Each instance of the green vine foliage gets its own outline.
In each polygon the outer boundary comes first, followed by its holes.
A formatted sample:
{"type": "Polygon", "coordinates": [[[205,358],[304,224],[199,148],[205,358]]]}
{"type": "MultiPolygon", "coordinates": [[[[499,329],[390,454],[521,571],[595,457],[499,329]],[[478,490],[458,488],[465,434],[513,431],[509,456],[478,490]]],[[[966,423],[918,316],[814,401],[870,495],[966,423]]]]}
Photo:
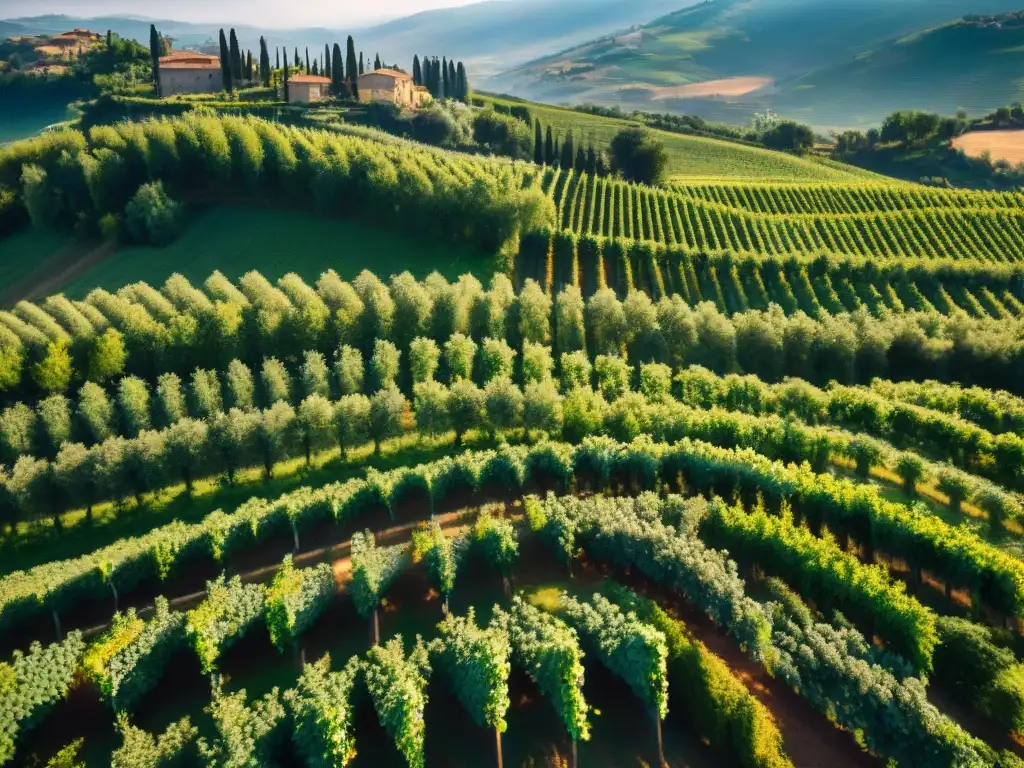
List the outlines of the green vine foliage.
{"type": "Polygon", "coordinates": [[[811,600],[825,613],[838,609],[884,640],[887,648],[906,657],[919,672],[928,673],[932,668],[932,658],[938,639],[935,614],[913,597],[907,595],[902,583],[894,582],[885,566],[861,563],[857,557],[843,551],[831,536],[817,537],[807,528],[795,524],[791,515],[784,508],[782,516],[771,516],[760,506],[748,513],[738,504],[730,507],[717,498],[709,506],[710,514],[700,529],[704,539],[712,546],[727,550],[741,562],[751,562],[799,589],[802,596],[811,600]]]}
{"type": "Polygon", "coordinates": [[[665,635],[651,625],[641,622],[633,613],[626,613],[600,594],[595,594],[589,602],[578,601],[567,594],[561,598],[560,614],[579,636],[585,648],[596,656],[605,667],[630,686],[651,712],[656,712],[659,719],[664,719],[668,712],[667,645],[665,635]]]}
{"type": "Polygon", "coordinates": [[[426,691],[431,668],[428,650],[419,637],[411,652],[406,656],[401,635],[382,645],[370,649],[365,667],[366,684],[381,724],[391,736],[410,768],[423,768],[425,731],[424,712],[427,702],[426,691]]]}
{"type": "Polygon", "coordinates": [[[204,674],[215,670],[217,662],[222,652],[239,640],[263,615],[265,602],[265,586],[257,584],[243,584],[237,576],[227,583],[222,575],[218,580],[207,583],[208,598],[186,616],[186,635],[199,658],[204,674]]]}
{"type": "Polygon", "coordinates": [[[561,620],[534,607],[517,595],[513,600],[509,613],[497,611],[492,626],[508,634],[512,650],[512,661],[533,678],[544,695],[548,697],[573,741],[587,741],[590,736],[590,725],[587,719],[588,706],[583,695],[584,668],[582,662],[583,654],[576,633],[561,620]]]}
{"type": "Polygon", "coordinates": [[[471,607],[466,617],[460,617],[450,614],[438,625],[440,636],[431,646],[431,654],[437,670],[451,686],[456,696],[478,725],[493,728],[502,734],[507,728],[505,714],[510,704],[508,686],[510,671],[511,646],[507,631],[497,625],[483,629],[477,626],[474,612],[471,607]]]}
{"type": "Polygon", "coordinates": [[[352,565],[352,579],[351,590],[356,609],[365,618],[370,617],[377,608],[384,593],[406,566],[408,562],[408,549],[406,545],[397,545],[389,547],[377,547],[373,533],[367,530],[361,533],[354,534],[351,541],[352,565]]]}
{"type": "Polygon", "coordinates": [[[668,649],[668,665],[671,684],[685,693],[674,698],[673,706],[677,713],[681,712],[696,734],[722,756],[726,764],[749,768],[795,768],[784,750],[782,734],[771,713],[734,674],[728,665],[687,632],[685,624],[671,617],[652,599],[640,596],[616,582],[606,581],[601,584],[601,593],[624,610],[636,615],[642,623],[652,625],[664,635],[668,649]]]}
{"type": "Polygon", "coordinates": [[[287,555],[267,592],[265,617],[271,641],[281,651],[295,642],[316,620],[330,604],[338,591],[330,564],[321,564],[313,568],[297,569],[293,566],[292,557],[287,555]]]}
{"type": "Polygon", "coordinates": [[[856,629],[819,623],[802,626],[793,621],[778,602],[763,606],[746,596],[734,562],[690,536],[660,523],[661,501],[651,494],[637,499],[578,498],[549,499],[544,503],[565,505],[567,514],[576,515],[586,551],[598,560],[620,568],[635,569],[653,581],[681,593],[741,643],[818,710],[851,731],[861,732],[868,748],[888,760],[904,765],[1001,767],[1006,763],[985,744],[967,733],[928,702],[923,682],[911,676],[901,680],[885,666],[876,662],[875,650],[856,629]]]}
{"type": "Polygon", "coordinates": [[[244,690],[231,695],[223,694],[217,686],[213,693],[213,700],[207,710],[214,720],[215,734],[211,742],[201,737],[198,743],[200,753],[209,768],[272,768],[277,765],[274,756],[283,741],[287,724],[287,714],[277,688],[250,705],[244,690]]]}
{"type": "Polygon", "coordinates": [[[501,572],[504,576],[508,575],[519,554],[519,548],[515,528],[509,520],[496,517],[485,510],[479,517],[473,528],[473,538],[476,548],[486,562],[501,572]]]}
{"type": "Polygon", "coordinates": [[[58,701],[62,700],[67,693],[77,672],[85,647],[80,633],[74,632],[68,635],[63,642],[44,647],[38,643],[34,643],[27,654],[15,650],[10,663],[0,664],[0,730],[0,766],[14,758],[17,737],[35,727],[58,701]]]}
{"type": "Polygon", "coordinates": [[[284,698],[293,722],[292,741],[296,752],[308,768],[343,768],[357,756],[352,723],[352,693],[363,663],[354,656],[341,672],[331,670],[331,658],[328,654],[316,663],[306,665],[294,689],[285,693],[284,698]]]}
{"type": "Polygon", "coordinates": [[[191,768],[197,764],[199,758],[196,740],[199,732],[188,717],[171,724],[163,734],[155,736],[132,725],[124,713],[118,716],[117,726],[122,738],[122,745],[111,754],[111,768],[191,768]]]}
{"type": "Polygon", "coordinates": [[[153,617],[147,623],[137,618],[133,611],[115,616],[111,629],[90,648],[83,661],[84,670],[98,685],[103,696],[115,711],[131,711],[142,697],[156,686],[175,653],[185,645],[185,614],[170,612],[168,601],[162,597],[156,597],[153,617]]]}
{"type": "Polygon", "coordinates": [[[458,568],[464,558],[469,546],[470,541],[467,536],[452,537],[446,536],[442,528],[435,522],[431,522],[425,529],[413,531],[413,547],[414,555],[422,560],[426,568],[428,577],[433,585],[447,601],[454,590],[458,568]]]}
{"type": "MultiPolygon", "coordinates": [[[[903,558],[914,567],[924,567],[955,586],[969,588],[980,603],[1006,615],[1024,616],[1024,565],[963,526],[955,527],[924,511],[887,501],[875,489],[800,466],[789,466],[750,450],[720,447],[683,437],[698,422],[706,438],[735,445],[750,445],[789,461],[807,461],[809,455],[777,453],[795,433],[783,424],[757,426],[762,420],[750,416],[702,412],[688,407],[685,421],[657,417],[660,438],[671,441],[671,446],[643,441],[627,444],[589,438],[576,446],[546,443],[527,448],[510,448],[502,454],[492,451],[470,452],[430,464],[387,472],[388,486],[396,492],[419,483],[428,488],[435,503],[460,487],[476,491],[493,474],[524,478],[541,474],[567,481],[584,470],[607,488],[613,477],[630,477],[652,489],[657,482],[682,478],[690,490],[731,496],[737,487],[749,494],[763,493],[770,510],[788,501],[796,513],[866,547],[877,541],[886,553],[903,558]],[[515,475],[503,470],[516,463],[515,475]]],[[[86,599],[106,599],[110,592],[106,572],[122,593],[148,578],[162,578],[211,553],[220,557],[249,547],[292,523],[302,529],[327,520],[351,520],[379,500],[367,480],[355,479],[314,489],[302,488],[273,500],[253,498],[231,513],[215,512],[197,524],[173,523],[140,537],[125,539],[79,558],[54,562],[0,577],[0,632],[86,599]]]]}

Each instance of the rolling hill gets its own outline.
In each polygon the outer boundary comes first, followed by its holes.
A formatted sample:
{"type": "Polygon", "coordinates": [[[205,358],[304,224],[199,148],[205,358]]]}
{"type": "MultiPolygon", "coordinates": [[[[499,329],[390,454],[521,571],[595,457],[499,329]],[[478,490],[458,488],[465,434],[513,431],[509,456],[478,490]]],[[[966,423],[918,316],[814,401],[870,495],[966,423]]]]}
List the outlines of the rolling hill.
{"type": "MultiPolygon", "coordinates": [[[[420,13],[373,26],[343,30],[320,27],[270,29],[234,23],[223,26],[234,26],[242,46],[257,50],[260,35],[265,35],[271,47],[279,45],[320,50],[326,42],[344,41],[344,35],[353,34],[360,48],[370,54],[379,53],[387,61],[411,62],[413,54],[433,53],[451,55],[472,64],[475,72],[495,72],[533,58],[675,10],[689,0],[646,0],[625,4],[612,0],[564,0],[555,6],[545,0],[524,0],[520,2],[489,0],[469,5],[420,13]]],[[[61,15],[45,15],[10,20],[17,33],[56,34],[75,27],[114,31],[123,36],[147,42],[150,23],[155,23],[162,33],[174,38],[178,46],[199,45],[217,38],[219,25],[125,16],[90,18],[61,15]]],[[[0,36],[5,23],[0,20],[0,36]]]]}
{"type": "Polygon", "coordinates": [[[967,3],[962,0],[884,2],[880,0],[833,3],[825,14],[813,0],[712,0],[678,11],[645,24],[512,69],[486,82],[494,90],[546,101],[614,103],[662,111],[684,111],[712,119],[743,123],[753,111],[769,107],[790,113],[819,127],[875,122],[889,110],[903,106],[951,109],[962,104],[979,111],[1012,101],[1019,31],[1001,27],[946,24],[966,13],[1006,12],[1015,6],[1008,0],[967,3]],[[958,85],[950,89],[944,85],[951,76],[958,85]]]}

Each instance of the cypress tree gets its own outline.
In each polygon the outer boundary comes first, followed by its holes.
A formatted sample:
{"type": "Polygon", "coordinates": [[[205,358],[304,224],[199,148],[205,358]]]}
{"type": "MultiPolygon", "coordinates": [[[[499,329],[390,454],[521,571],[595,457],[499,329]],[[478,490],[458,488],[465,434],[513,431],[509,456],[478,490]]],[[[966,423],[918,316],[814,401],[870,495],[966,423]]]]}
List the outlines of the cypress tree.
{"type": "Polygon", "coordinates": [[[361,75],[365,74],[363,54],[360,50],[359,59],[359,74],[361,75]]]}
{"type": "Polygon", "coordinates": [[[556,156],[555,153],[552,129],[550,125],[546,128],[546,132],[544,146],[544,163],[549,166],[554,165],[556,156]]]}
{"type": "Polygon", "coordinates": [[[333,86],[332,70],[331,61],[331,55],[329,47],[326,43],[325,45],[322,71],[324,76],[332,79],[332,88],[333,86]]]}
{"type": "Polygon", "coordinates": [[[289,101],[289,84],[288,79],[289,71],[286,48],[284,51],[283,70],[283,95],[285,103],[289,101]]]}
{"type": "Polygon", "coordinates": [[[441,98],[448,98],[451,93],[451,87],[449,83],[447,59],[442,57],[441,70],[440,69],[441,79],[441,98]]]}
{"type": "Polygon", "coordinates": [[[560,161],[561,167],[566,170],[572,170],[574,162],[574,145],[572,132],[570,128],[565,137],[561,152],[560,161]]]}
{"type": "Polygon", "coordinates": [[[232,70],[230,60],[230,55],[227,40],[223,29],[220,29],[219,35],[220,51],[220,60],[222,73],[223,89],[229,93],[232,91],[232,70]]]}
{"type": "Polygon", "coordinates": [[[576,151],[574,167],[578,174],[586,171],[586,152],[581,142],[577,147],[576,151]]]}
{"type": "Polygon", "coordinates": [[[307,75],[310,71],[310,65],[309,50],[307,46],[305,50],[306,69],[307,75]]]}
{"type": "Polygon", "coordinates": [[[340,45],[336,42],[333,47],[331,71],[332,84],[331,85],[331,90],[334,95],[339,97],[343,95],[344,91],[344,69],[340,45]]]}
{"type": "Polygon", "coordinates": [[[270,79],[270,65],[269,54],[265,38],[261,36],[260,41],[260,56],[259,63],[260,81],[264,87],[269,87],[270,79]]]}
{"type": "Polygon", "coordinates": [[[470,90],[467,72],[463,62],[459,61],[457,68],[456,86],[457,92],[457,98],[468,105],[470,101],[470,90]]]}
{"type": "Polygon", "coordinates": [[[553,152],[553,156],[555,159],[554,163],[561,167],[561,155],[559,139],[557,137],[554,139],[553,152]]]}
{"type": "Polygon", "coordinates": [[[454,60],[450,60],[448,64],[448,81],[449,85],[448,98],[460,98],[458,88],[457,72],[454,60]]]}
{"type": "Polygon", "coordinates": [[[348,36],[347,43],[347,49],[345,71],[349,81],[349,86],[350,92],[354,100],[358,101],[358,65],[354,43],[352,36],[348,36]]]}
{"type": "Polygon", "coordinates": [[[161,43],[160,36],[155,27],[155,25],[151,24],[150,33],[150,50],[154,87],[158,96],[160,96],[159,71],[159,61],[161,50],[161,43]]]}
{"type": "Polygon", "coordinates": [[[108,53],[112,52],[113,44],[113,35],[112,30],[108,29],[106,35],[106,44],[108,53]]]}
{"type": "Polygon", "coordinates": [[[412,71],[414,85],[423,85],[422,78],[422,72],[420,62],[418,55],[414,55],[412,71]]]}
{"type": "Polygon", "coordinates": [[[240,49],[237,37],[234,28],[230,29],[229,58],[231,69],[231,81],[238,84],[242,79],[242,63],[240,49]]]}
{"type": "Polygon", "coordinates": [[[312,63],[312,68],[311,73],[314,75],[320,75],[319,63],[316,59],[312,63]]]}
{"type": "Polygon", "coordinates": [[[538,165],[544,165],[544,143],[542,129],[539,119],[535,119],[534,162],[538,165]]]}
{"type": "Polygon", "coordinates": [[[374,69],[375,70],[379,70],[382,68],[381,61],[378,52],[378,54],[375,54],[374,69]]]}
{"type": "Polygon", "coordinates": [[[445,94],[441,66],[441,62],[435,57],[433,62],[434,68],[435,87],[437,91],[438,97],[442,99],[445,98],[445,94]]]}
{"type": "Polygon", "coordinates": [[[596,175],[597,171],[597,154],[592,141],[588,145],[586,155],[586,172],[592,176],[596,175]]]}
{"type": "Polygon", "coordinates": [[[280,70],[281,68],[280,49],[275,46],[276,58],[276,62],[275,69],[280,70]]]}

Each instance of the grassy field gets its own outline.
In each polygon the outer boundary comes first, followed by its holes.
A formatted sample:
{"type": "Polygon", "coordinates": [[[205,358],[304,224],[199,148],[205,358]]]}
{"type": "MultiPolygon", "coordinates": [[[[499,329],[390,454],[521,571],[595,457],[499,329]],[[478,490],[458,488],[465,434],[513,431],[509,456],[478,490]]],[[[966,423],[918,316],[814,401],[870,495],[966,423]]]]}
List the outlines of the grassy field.
{"type": "Polygon", "coordinates": [[[0,240],[0,296],[4,296],[6,290],[26,278],[42,265],[43,261],[59,249],[65,242],[65,237],[55,232],[30,228],[26,228],[0,240]]]}
{"type": "Polygon", "coordinates": [[[493,271],[492,258],[465,248],[426,239],[419,239],[350,220],[329,220],[308,212],[253,209],[225,206],[208,209],[194,214],[178,240],[168,247],[125,246],[64,287],[67,294],[78,299],[97,287],[112,289],[141,280],[160,285],[175,271],[195,282],[203,282],[215,269],[234,279],[255,268],[272,281],[292,271],[313,283],[325,269],[332,268],[348,280],[366,268],[383,277],[406,270],[421,278],[436,270],[450,278],[471,272],[486,283],[493,271]]]}
{"type": "MultiPolygon", "coordinates": [[[[882,178],[851,167],[847,168],[833,164],[825,165],[812,158],[803,158],[731,142],[659,131],[653,131],[669,153],[669,174],[677,180],[716,178],[781,182],[807,182],[853,184],[870,180],[876,183],[882,178]]],[[[576,140],[592,141],[605,148],[628,121],[587,114],[564,108],[532,103],[527,103],[531,112],[545,127],[550,125],[557,136],[563,137],[571,128],[576,140]]],[[[512,103],[492,98],[488,100],[507,104],[512,103]]]]}

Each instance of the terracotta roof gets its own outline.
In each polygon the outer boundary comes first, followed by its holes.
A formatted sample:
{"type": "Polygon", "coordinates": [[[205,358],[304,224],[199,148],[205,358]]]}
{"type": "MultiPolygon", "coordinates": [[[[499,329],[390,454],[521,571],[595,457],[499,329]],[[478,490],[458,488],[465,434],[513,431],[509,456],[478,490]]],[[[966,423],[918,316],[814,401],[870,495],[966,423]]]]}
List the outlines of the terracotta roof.
{"type": "Polygon", "coordinates": [[[35,47],[34,50],[38,53],[44,55],[61,55],[64,51],[64,49],[58,46],[52,45],[41,45],[35,47]]]}
{"type": "Polygon", "coordinates": [[[160,58],[161,64],[176,60],[190,59],[195,60],[210,60],[219,63],[219,56],[192,51],[183,50],[181,51],[173,51],[168,55],[160,58]]]}
{"type": "Polygon", "coordinates": [[[378,69],[366,73],[362,76],[371,75],[381,75],[395,78],[396,79],[407,79],[411,80],[412,76],[406,73],[391,69],[378,69]]]}
{"type": "Polygon", "coordinates": [[[179,51],[160,59],[160,68],[165,69],[183,69],[220,70],[220,57],[204,54],[185,51],[179,51]]]}
{"type": "Polygon", "coordinates": [[[304,74],[300,74],[298,75],[290,76],[288,80],[289,84],[295,83],[304,84],[328,84],[332,82],[330,78],[316,75],[304,74]]]}

